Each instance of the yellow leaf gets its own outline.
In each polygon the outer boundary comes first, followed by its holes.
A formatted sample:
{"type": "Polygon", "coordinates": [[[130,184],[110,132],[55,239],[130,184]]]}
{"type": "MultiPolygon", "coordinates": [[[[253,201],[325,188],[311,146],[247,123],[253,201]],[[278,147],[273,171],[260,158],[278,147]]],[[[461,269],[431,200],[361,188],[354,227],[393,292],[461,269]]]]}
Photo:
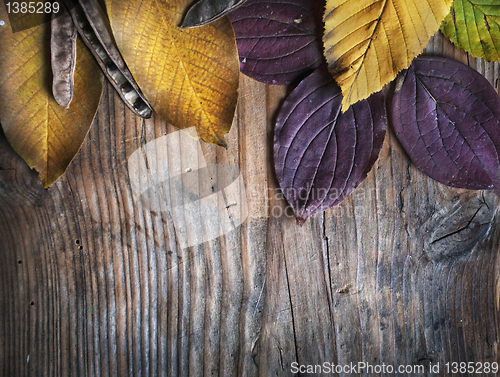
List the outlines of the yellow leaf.
{"type": "Polygon", "coordinates": [[[115,39],[122,55],[139,86],[155,111],[168,122],[179,128],[196,127],[199,137],[208,142],[226,146],[224,134],[230,131],[238,98],[239,74],[239,64],[235,39],[232,26],[226,17],[209,25],[193,29],[182,29],[178,26],[182,19],[182,14],[192,0],[147,1],[139,0],[106,0],[107,9],[115,39]]]}
{"type": "Polygon", "coordinates": [[[77,44],[77,57],[74,88],[74,97],[68,109],[61,107],[54,99],[52,93],[52,72],[50,62],[50,24],[46,23],[29,29],[13,33],[4,7],[0,5],[0,20],[4,20],[5,25],[0,26],[0,121],[7,139],[12,147],[31,167],[36,169],[45,188],[55,182],[64,172],[80,148],[89,129],[98,106],[103,84],[103,76],[93,57],[80,39],[77,44]]]}
{"type": "Polygon", "coordinates": [[[324,18],[325,23],[324,46],[329,69],[341,88],[344,97],[342,111],[346,111],[350,105],[368,97],[378,91],[395,78],[398,72],[409,67],[414,57],[421,53],[428,43],[429,39],[438,31],[441,22],[449,12],[452,0],[327,0],[324,18]]]}

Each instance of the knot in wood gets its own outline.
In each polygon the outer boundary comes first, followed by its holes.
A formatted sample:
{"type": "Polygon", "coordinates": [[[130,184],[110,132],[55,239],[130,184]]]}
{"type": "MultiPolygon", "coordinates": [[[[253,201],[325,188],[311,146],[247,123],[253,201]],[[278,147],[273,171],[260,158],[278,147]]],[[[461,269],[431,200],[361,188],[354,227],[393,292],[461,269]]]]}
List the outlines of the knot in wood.
{"type": "Polygon", "coordinates": [[[481,195],[464,195],[457,201],[450,206],[446,206],[435,212],[427,221],[422,228],[424,252],[430,260],[439,261],[464,257],[470,254],[480,242],[488,236],[495,227],[493,227],[496,210],[497,198],[492,194],[488,192],[481,195]]]}

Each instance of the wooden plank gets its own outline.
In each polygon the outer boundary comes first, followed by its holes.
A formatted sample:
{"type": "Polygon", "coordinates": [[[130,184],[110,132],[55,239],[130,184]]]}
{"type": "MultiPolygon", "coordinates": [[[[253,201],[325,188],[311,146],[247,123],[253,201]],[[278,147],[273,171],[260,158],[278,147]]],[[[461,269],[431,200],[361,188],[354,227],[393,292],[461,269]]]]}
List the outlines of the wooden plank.
{"type": "MultiPolygon", "coordinates": [[[[66,174],[50,190],[44,190],[36,177],[1,137],[0,146],[0,371],[3,375],[180,376],[194,375],[291,376],[293,363],[317,365],[327,362],[342,365],[361,362],[377,365],[428,367],[440,362],[440,375],[445,375],[444,362],[499,362],[499,237],[498,198],[487,192],[452,189],[432,181],[413,166],[390,130],[375,167],[360,187],[339,206],[313,217],[298,228],[278,190],[271,163],[273,121],[287,88],[262,85],[242,75],[239,104],[235,124],[227,137],[230,146],[228,151],[205,144],[193,151],[186,143],[174,144],[183,137],[157,117],[144,121],[134,116],[108,86],[90,134],[66,174]],[[203,197],[202,175],[172,181],[165,173],[174,166],[182,173],[206,165],[218,165],[210,177],[215,193],[232,177],[221,165],[238,167],[246,192],[232,204],[219,197],[215,203],[224,207],[222,213],[209,212],[201,204],[188,211],[186,187],[194,190],[191,197],[203,197]],[[247,202],[247,216],[243,224],[219,237],[211,237],[229,212],[247,202]],[[147,156],[147,166],[133,170],[130,156],[147,156]],[[152,144],[169,139],[168,147],[151,149],[152,144]],[[188,239],[203,239],[202,243],[182,244],[188,239]],[[184,212],[172,210],[177,199],[184,212]],[[452,235],[441,239],[435,234],[452,235]]],[[[436,35],[424,53],[450,56],[474,67],[498,89],[499,65],[471,58],[436,35]]]]}

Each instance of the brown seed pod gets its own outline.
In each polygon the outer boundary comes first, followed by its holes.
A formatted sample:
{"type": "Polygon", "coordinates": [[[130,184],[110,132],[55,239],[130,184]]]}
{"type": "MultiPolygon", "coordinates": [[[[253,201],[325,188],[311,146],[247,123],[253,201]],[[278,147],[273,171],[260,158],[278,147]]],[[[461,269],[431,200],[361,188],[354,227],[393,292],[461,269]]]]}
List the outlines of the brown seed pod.
{"type": "Polygon", "coordinates": [[[78,0],[77,5],[72,0],[64,0],[67,4],[76,27],[83,40],[94,56],[107,77],[127,106],[135,113],[144,118],[150,118],[152,113],[152,108],[148,103],[127,67],[117,48],[107,23],[106,24],[107,16],[106,15],[96,0],[78,0]]]}
{"type": "Polygon", "coordinates": [[[74,83],[74,74],[76,62],[76,48],[77,30],[69,13],[65,12],[57,17],[56,14],[52,14],[51,27],[51,63],[53,75],[52,89],[53,95],[57,103],[63,107],[68,108],[73,97],[74,83]]]}
{"type": "Polygon", "coordinates": [[[188,10],[181,25],[182,28],[186,28],[197,27],[205,25],[215,21],[228,14],[245,3],[246,0],[200,0],[193,4],[188,10]]]}

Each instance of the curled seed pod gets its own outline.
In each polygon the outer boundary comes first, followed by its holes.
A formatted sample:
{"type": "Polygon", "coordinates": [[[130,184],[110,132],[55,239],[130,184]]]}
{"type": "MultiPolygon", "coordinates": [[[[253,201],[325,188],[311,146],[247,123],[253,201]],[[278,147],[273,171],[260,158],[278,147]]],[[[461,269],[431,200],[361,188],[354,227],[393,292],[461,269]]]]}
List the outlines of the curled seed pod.
{"type": "Polygon", "coordinates": [[[150,118],[152,113],[152,109],[140,90],[132,75],[128,69],[115,44],[113,38],[105,21],[107,17],[96,0],[79,0],[76,4],[70,0],[65,0],[77,29],[82,38],[91,51],[107,77],[127,106],[135,113],[144,118],[150,118]]]}
{"type": "Polygon", "coordinates": [[[74,74],[76,62],[76,48],[77,30],[69,13],[65,12],[61,15],[52,14],[51,27],[51,63],[53,75],[52,89],[53,95],[57,103],[63,107],[68,108],[73,98],[74,84],[74,74]]]}

